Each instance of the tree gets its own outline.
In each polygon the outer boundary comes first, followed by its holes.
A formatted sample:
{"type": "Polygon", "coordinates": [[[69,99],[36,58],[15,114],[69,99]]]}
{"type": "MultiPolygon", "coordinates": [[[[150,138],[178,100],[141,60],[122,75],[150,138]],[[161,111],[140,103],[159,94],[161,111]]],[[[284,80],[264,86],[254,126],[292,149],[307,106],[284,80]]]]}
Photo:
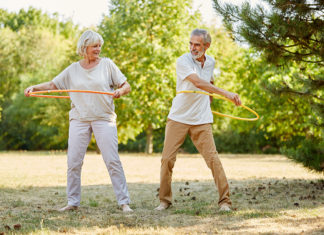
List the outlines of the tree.
{"type": "Polygon", "coordinates": [[[322,0],[303,1],[295,0],[266,0],[268,4],[265,11],[264,6],[258,6],[254,10],[247,1],[242,7],[234,6],[230,4],[220,5],[218,0],[214,0],[215,4],[215,8],[224,18],[225,25],[234,35],[237,40],[244,40],[257,50],[260,50],[269,62],[278,66],[283,65],[287,67],[297,63],[299,67],[291,77],[291,81],[281,81],[276,87],[272,87],[274,92],[279,93],[287,93],[297,96],[301,96],[308,100],[313,106],[315,111],[320,115],[321,119],[315,123],[320,127],[324,127],[323,119],[324,115],[322,111],[324,107],[323,89],[324,85],[324,51],[323,47],[324,41],[324,21],[323,16],[324,5],[322,0]]]}
{"type": "Polygon", "coordinates": [[[175,66],[176,58],[185,52],[188,44],[189,34],[192,29],[195,22],[194,16],[189,13],[191,0],[158,0],[154,1],[144,0],[140,1],[136,0],[112,0],[109,15],[104,18],[99,27],[105,41],[103,49],[103,53],[114,61],[126,76],[132,88],[132,92],[127,96],[117,102],[117,108],[119,131],[119,135],[121,142],[125,143],[129,138],[134,139],[140,132],[145,131],[147,136],[146,153],[152,153],[153,149],[153,130],[164,127],[169,110],[171,106],[171,102],[175,94],[175,66]]]}
{"type": "Polygon", "coordinates": [[[263,51],[269,61],[275,63],[287,61],[292,61],[314,63],[324,65],[324,51],[322,46],[324,42],[324,22],[323,15],[324,5],[322,0],[313,0],[309,1],[303,0],[263,0],[266,4],[262,6],[258,5],[254,9],[247,1],[240,7],[229,4],[220,5],[218,0],[214,0],[215,4],[215,8],[224,18],[224,22],[228,29],[235,34],[237,40],[245,40],[252,46],[263,51]]]}
{"type": "Polygon", "coordinates": [[[236,40],[247,42],[264,56],[267,61],[278,67],[269,71],[264,71],[267,80],[263,85],[269,90],[278,96],[284,97],[296,106],[300,100],[305,103],[307,107],[312,108],[303,113],[305,121],[312,125],[312,131],[301,134],[303,138],[286,152],[290,157],[302,162],[308,167],[319,170],[324,162],[324,142],[323,138],[324,116],[324,88],[324,52],[323,48],[324,40],[324,24],[323,15],[324,5],[322,0],[303,1],[295,0],[264,0],[265,6],[258,5],[254,8],[246,1],[241,7],[229,4],[220,4],[218,0],[214,0],[216,11],[223,16],[225,25],[232,33],[236,40]],[[309,141],[313,143],[311,152],[309,148],[309,141]],[[293,152],[292,148],[300,148],[297,146],[305,146],[293,152]],[[309,164],[313,160],[317,164],[309,164]],[[276,74],[271,72],[275,70],[276,74]]]}
{"type": "Polygon", "coordinates": [[[0,95],[1,93],[0,107],[2,107],[4,103],[13,93],[17,91],[18,87],[14,85],[19,83],[19,80],[16,75],[17,75],[20,66],[14,66],[17,58],[17,40],[18,38],[16,34],[7,28],[1,29],[0,27],[0,68],[1,66],[0,75],[0,95]]]}
{"type": "MultiPolygon", "coordinates": [[[[65,38],[71,41],[71,47],[75,42],[75,37],[78,33],[78,28],[73,25],[72,21],[59,21],[57,14],[53,17],[34,8],[31,7],[26,11],[22,9],[17,13],[10,13],[0,8],[0,65],[1,69],[0,74],[0,92],[3,96],[2,103],[0,100],[0,107],[2,105],[11,99],[11,95],[18,91],[20,82],[19,76],[22,74],[33,73],[43,66],[48,61],[44,61],[45,55],[50,55],[52,50],[57,47],[50,45],[51,37],[60,37],[63,42],[65,38]],[[47,34],[39,35],[36,31],[38,32],[42,29],[48,32],[47,34]],[[42,45],[36,50],[38,42],[42,45]]],[[[62,57],[65,58],[67,54],[63,54],[54,60],[50,66],[56,66],[62,62],[62,57]]]]}
{"type": "Polygon", "coordinates": [[[78,26],[73,24],[72,20],[70,19],[59,20],[59,16],[56,12],[52,15],[45,13],[44,14],[41,10],[31,7],[27,11],[22,9],[17,13],[10,13],[3,9],[0,9],[0,28],[9,28],[17,33],[21,28],[25,28],[31,26],[36,26],[39,28],[45,28],[50,31],[57,35],[61,35],[67,38],[73,38],[78,31],[78,26]]]}
{"type": "MultiPolygon", "coordinates": [[[[3,107],[2,118],[0,122],[0,149],[54,149],[66,147],[69,103],[68,101],[49,99],[27,98],[23,96],[23,91],[27,86],[51,80],[56,75],[75,59],[76,40],[79,30],[70,30],[67,35],[63,29],[65,24],[61,22],[56,22],[58,27],[54,28],[46,24],[40,24],[49,20],[53,22],[56,21],[47,15],[37,11],[30,10],[28,14],[23,11],[23,18],[21,12],[16,15],[13,13],[7,13],[10,17],[0,17],[1,22],[0,31],[0,63],[1,67],[0,76],[0,93],[4,95],[0,106],[3,107]],[[28,19],[34,19],[33,14],[36,14],[38,21],[26,20],[25,25],[23,20],[18,20],[20,26],[16,28],[11,28],[7,21],[11,19],[25,19],[25,15],[28,19]],[[60,28],[61,26],[63,30],[56,30],[60,28]]],[[[5,15],[5,11],[0,10],[0,16],[5,15]]]]}

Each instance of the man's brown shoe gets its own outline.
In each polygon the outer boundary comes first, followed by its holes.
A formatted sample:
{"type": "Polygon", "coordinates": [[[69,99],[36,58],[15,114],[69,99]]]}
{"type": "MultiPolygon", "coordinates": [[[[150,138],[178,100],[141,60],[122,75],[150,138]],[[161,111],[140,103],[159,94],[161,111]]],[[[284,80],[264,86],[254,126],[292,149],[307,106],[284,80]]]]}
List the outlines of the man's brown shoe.
{"type": "Polygon", "coordinates": [[[78,210],[78,206],[72,206],[68,205],[58,210],[60,212],[71,211],[78,210]]]}

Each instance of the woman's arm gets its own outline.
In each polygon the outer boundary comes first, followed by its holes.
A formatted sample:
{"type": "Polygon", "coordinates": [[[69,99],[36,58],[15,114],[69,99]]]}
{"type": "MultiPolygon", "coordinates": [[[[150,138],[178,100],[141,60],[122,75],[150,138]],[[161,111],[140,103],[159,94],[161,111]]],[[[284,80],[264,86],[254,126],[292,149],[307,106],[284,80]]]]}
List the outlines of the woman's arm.
{"type": "Polygon", "coordinates": [[[57,88],[55,84],[51,81],[49,82],[47,82],[36,85],[31,86],[25,89],[24,93],[26,97],[30,96],[30,94],[28,93],[35,91],[52,90],[57,90],[57,88]]]}
{"type": "Polygon", "coordinates": [[[118,89],[114,91],[114,92],[113,98],[119,98],[124,95],[128,94],[131,90],[131,88],[128,82],[126,80],[118,89]]]}

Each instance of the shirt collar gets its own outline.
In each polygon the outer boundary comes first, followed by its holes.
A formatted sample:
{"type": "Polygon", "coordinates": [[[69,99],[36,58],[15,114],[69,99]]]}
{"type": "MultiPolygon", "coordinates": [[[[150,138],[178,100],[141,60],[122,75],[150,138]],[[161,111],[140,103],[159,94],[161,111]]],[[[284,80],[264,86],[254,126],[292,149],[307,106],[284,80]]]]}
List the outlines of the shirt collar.
{"type": "MultiPolygon", "coordinates": [[[[208,64],[209,61],[206,52],[205,54],[205,58],[204,67],[208,64]]],[[[191,57],[194,62],[195,63],[200,66],[201,66],[201,62],[193,58],[192,57],[190,54],[191,57]]]]}

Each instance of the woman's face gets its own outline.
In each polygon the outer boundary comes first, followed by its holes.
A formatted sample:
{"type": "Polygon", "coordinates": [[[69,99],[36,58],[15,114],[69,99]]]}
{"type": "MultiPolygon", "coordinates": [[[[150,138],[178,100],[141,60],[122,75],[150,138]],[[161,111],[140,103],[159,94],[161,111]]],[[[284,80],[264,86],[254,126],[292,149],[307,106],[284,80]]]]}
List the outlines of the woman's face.
{"type": "Polygon", "coordinates": [[[88,58],[91,59],[95,59],[99,58],[99,57],[101,50],[101,42],[100,44],[99,42],[95,44],[87,47],[86,52],[88,58]]]}

